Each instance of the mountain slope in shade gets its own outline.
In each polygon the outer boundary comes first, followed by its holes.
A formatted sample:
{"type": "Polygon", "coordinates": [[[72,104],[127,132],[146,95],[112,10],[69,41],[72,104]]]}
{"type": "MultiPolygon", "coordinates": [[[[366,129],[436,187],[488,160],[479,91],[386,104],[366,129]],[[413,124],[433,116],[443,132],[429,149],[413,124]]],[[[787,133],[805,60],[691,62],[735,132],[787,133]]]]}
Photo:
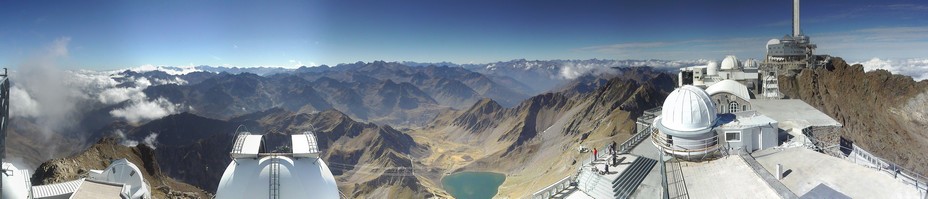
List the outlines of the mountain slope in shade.
{"type": "Polygon", "coordinates": [[[197,187],[176,180],[166,175],[161,171],[160,164],[154,154],[154,150],[144,145],[139,145],[135,147],[128,147],[119,145],[117,140],[113,138],[104,138],[83,152],[64,158],[53,159],[42,164],[33,175],[31,179],[34,185],[38,185],[58,183],[75,180],[80,178],[92,169],[102,170],[108,166],[110,161],[125,158],[139,167],[145,180],[149,183],[152,193],[152,198],[211,198],[211,195],[197,187]]]}
{"type": "MultiPolygon", "coordinates": [[[[542,94],[525,100],[516,107],[505,108],[491,100],[483,99],[468,109],[442,113],[431,126],[412,133],[416,140],[432,150],[432,154],[417,161],[425,165],[450,171],[469,170],[500,172],[507,174],[507,179],[501,187],[499,197],[521,197],[554,182],[574,171],[583,158],[574,151],[580,146],[601,146],[612,141],[621,142],[632,135],[636,117],[642,114],[644,110],[659,106],[674,86],[673,76],[643,68],[637,73],[621,73],[588,92],[559,92],[542,94]]],[[[441,176],[426,176],[436,181],[441,176]]]]}
{"type": "Polygon", "coordinates": [[[907,168],[911,168],[923,174],[928,174],[928,157],[923,155],[928,147],[928,114],[928,81],[915,82],[910,76],[894,75],[884,70],[865,72],[861,64],[850,65],[838,57],[832,60],[828,67],[816,69],[806,69],[794,77],[779,77],[780,91],[790,98],[801,99],[844,124],[838,134],[850,139],[870,152],[907,168]]]}

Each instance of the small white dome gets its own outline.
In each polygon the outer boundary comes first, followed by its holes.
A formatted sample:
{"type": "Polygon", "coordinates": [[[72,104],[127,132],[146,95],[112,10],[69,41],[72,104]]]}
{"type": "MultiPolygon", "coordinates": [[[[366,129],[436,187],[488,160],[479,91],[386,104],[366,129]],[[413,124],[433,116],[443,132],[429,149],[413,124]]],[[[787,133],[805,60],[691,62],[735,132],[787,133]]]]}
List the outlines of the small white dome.
{"type": "Polygon", "coordinates": [[[2,163],[2,168],[5,172],[0,173],[0,177],[2,181],[3,186],[0,194],[0,198],[27,198],[31,192],[30,187],[32,185],[26,184],[30,176],[28,176],[28,171],[24,170],[20,170],[10,163],[2,163]]]}
{"type": "Polygon", "coordinates": [[[723,92],[732,94],[741,98],[747,101],[751,99],[748,88],[744,85],[736,81],[732,80],[723,80],[716,83],[706,89],[707,94],[711,96],[712,95],[723,92]]]}
{"type": "Polygon", "coordinates": [[[285,156],[266,156],[259,159],[247,158],[239,158],[232,161],[226,169],[220,181],[216,194],[216,198],[233,199],[267,198],[271,193],[270,187],[274,185],[271,180],[273,170],[276,163],[277,175],[277,197],[282,198],[315,198],[336,199],[340,197],[334,177],[324,162],[318,158],[293,158],[285,156]]]}
{"type": "Polygon", "coordinates": [[[728,70],[739,69],[741,68],[741,64],[737,57],[733,55],[728,55],[722,61],[720,69],[723,70],[728,70]]]}
{"type": "Polygon", "coordinates": [[[719,66],[717,62],[713,61],[709,61],[707,67],[707,75],[717,75],[718,69],[719,71],[719,66]]]}
{"type": "Polygon", "coordinates": [[[770,39],[767,43],[766,45],[769,47],[771,45],[780,44],[780,40],[776,39],[770,39]]]}
{"type": "Polygon", "coordinates": [[[681,132],[692,132],[697,131],[700,133],[713,127],[716,120],[716,106],[711,100],[708,94],[703,90],[697,87],[689,85],[684,86],[676,89],[668,95],[664,102],[660,121],[662,126],[670,130],[681,132]]]}
{"type": "Polygon", "coordinates": [[[151,193],[149,187],[145,181],[143,175],[138,167],[126,159],[113,160],[107,168],[100,173],[91,173],[90,179],[114,183],[119,183],[127,186],[127,193],[132,198],[151,198],[151,193]]]}
{"type": "Polygon", "coordinates": [[[743,65],[744,68],[758,68],[758,62],[754,59],[749,59],[745,61],[743,65]]]}

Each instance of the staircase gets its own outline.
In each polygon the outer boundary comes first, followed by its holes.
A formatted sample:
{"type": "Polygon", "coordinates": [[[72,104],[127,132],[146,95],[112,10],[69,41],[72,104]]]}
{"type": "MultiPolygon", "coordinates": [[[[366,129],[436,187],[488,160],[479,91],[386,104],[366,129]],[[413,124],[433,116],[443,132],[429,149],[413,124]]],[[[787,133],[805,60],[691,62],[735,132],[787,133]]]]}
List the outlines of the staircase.
{"type": "Polygon", "coordinates": [[[623,198],[621,199],[629,198],[648,174],[655,165],[656,165],[657,161],[652,159],[642,157],[638,157],[616,180],[613,184],[614,197],[617,198],[623,198]]]}
{"type": "Polygon", "coordinates": [[[652,168],[656,165],[657,161],[655,160],[643,157],[637,157],[614,181],[604,176],[594,172],[589,168],[584,168],[577,177],[578,185],[578,189],[586,193],[593,198],[629,198],[634,192],[649,173],[652,168]]]}

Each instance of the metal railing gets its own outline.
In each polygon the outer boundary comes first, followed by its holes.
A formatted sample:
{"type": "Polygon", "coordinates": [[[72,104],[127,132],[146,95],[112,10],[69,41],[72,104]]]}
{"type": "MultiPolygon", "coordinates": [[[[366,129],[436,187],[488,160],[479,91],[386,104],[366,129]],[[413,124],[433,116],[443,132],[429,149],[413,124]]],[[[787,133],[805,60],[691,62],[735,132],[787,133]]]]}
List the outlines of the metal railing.
{"type": "Polygon", "coordinates": [[[653,130],[653,129],[649,123],[647,127],[640,130],[634,135],[630,138],[628,139],[620,145],[619,145],[617,150],[619,154],[624,154],[628,153],[635,147],[639,144],[649,136],[653,130]]]}
{"type": "Polygon", "coordinates": [[[842,159],[855,164],[880,171],[892,176],[906,184],[911,185],[921,194],[923,198],[928,198],[928,178],[913,170],[899,166],[899,165],[871,154],[871,153],[853,144],[850,147],[844,146],[838,141],[837,143],[833,141],[831,142],[820,140],[814,137],[809,133],[804,133],[808,139],[802,144],[806,147],[834,157],[842,159]]]}
{"type": "Polygon", "coordinates": [[[572,175],[568,175],[560,180],[534,193],[531,198],[534,199],[539,199],[550,198],[556,195],[560,192],[570,187],[572,182],[576,181],[576,176],[572,175]]]}

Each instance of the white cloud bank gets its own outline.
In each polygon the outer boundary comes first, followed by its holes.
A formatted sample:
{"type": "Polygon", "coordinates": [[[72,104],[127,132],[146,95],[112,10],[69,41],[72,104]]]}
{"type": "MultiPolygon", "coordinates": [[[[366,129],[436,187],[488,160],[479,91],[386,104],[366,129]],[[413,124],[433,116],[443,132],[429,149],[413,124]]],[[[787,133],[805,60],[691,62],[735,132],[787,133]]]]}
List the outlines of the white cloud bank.
{"type": "Polygon", "coordinates": [[[914,59],[905,59],[897,60],[887,59],[873,58],[867,61],[851,63],[854,64],[859,64],[863,65],[866,71],[871,71],[879,69],[886,70],[894,74],[899,74],[912,77],[916,81],[928,79],[928,58],[914,59]]]}
{"type": "Polygon", "coordinates": [[[21,61],[18,69],[10,72],[10,76],[12,84],[11,93],[11,116],[29,119],[42,127],[41,131],[46,135],[53,132],[74,131],[78,125],[82,115],[90,111],[112,105],[128,102],[124,107],[111,112],[112,116],[136,123],[179,112],[178,106],[165,99],[158,99],[148,100],[147,96],[142,91],[149,86],[172,83],[177,84],[187,84],[181,79],[165,80],[157,79],[153,82],[143,77],[123,77],[116,71],[102,72],[82,70],[73,71],[60,69],[59,63],[68,57],[68,45],[71,40],[68,36],[54,40],[42,51],[21,61]],[[143,113],[136,113],[132,111],[147,111],[143,113]],[[161,106],[156,108],[151,106],[161,106]]]}
{"type": "Polygon", "coordinates": [[[151,101],[141,100],[132,101],[132,103],[128,106],[110,111],[110,114],[115,117],[122,118],[129,122],[134,123],[156,119],[172,114],[177,113],[181,106],[172,103],[164,98],[159,98],[151,101]]]}

